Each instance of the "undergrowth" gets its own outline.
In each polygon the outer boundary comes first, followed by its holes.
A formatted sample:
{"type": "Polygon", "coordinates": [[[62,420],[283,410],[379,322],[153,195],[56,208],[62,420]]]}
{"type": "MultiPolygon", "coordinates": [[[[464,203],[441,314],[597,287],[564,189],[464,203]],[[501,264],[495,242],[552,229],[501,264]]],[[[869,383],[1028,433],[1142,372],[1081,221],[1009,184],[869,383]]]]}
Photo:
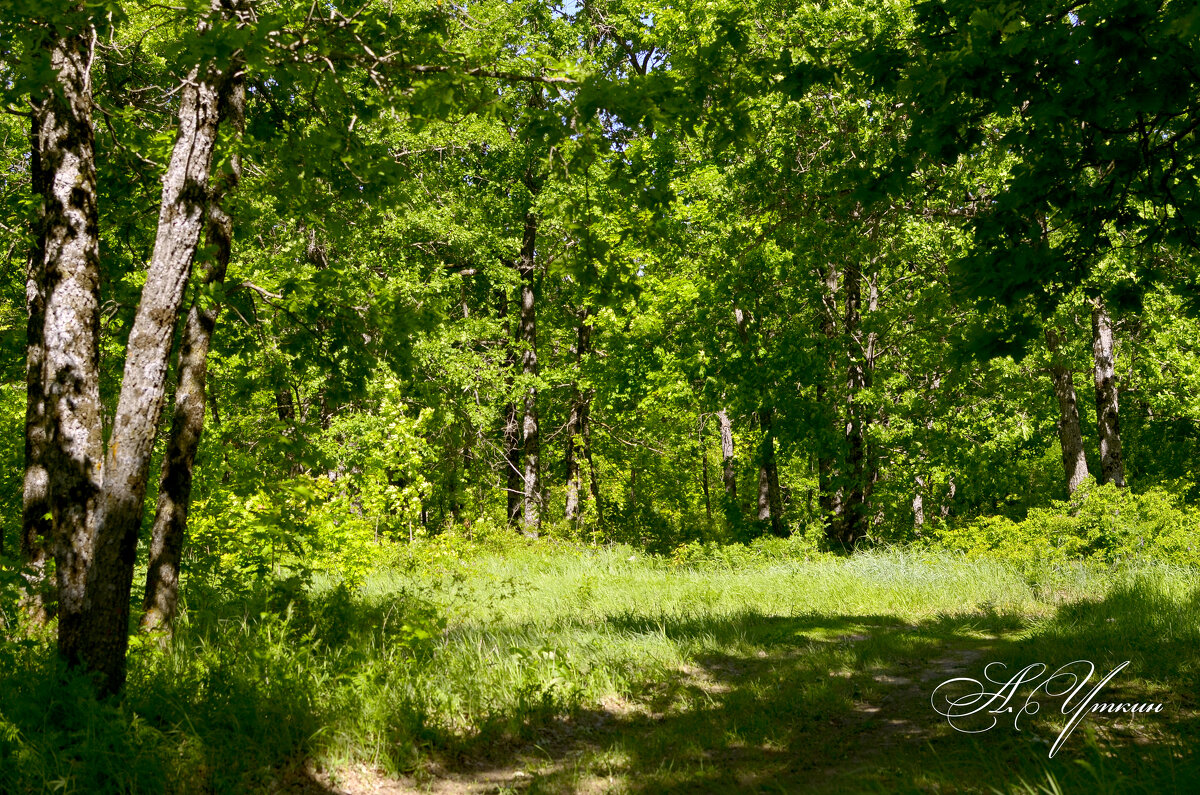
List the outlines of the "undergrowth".
{"type": "MultiPolygon", "coordinates": [[[[1016,660],[1025,652],[1052,658],[1088,653],[1105,659],[1132,659],[1145,687],[1195,693],[1199,610],[1193,568],[1148,564],[1108,566],[1058,561],[1014,563],[994,557],[909,548],[840,557],[780,541],[736,548],[690,548],[666,557],[648,556],[632,548],[454,538],[395,546],[392,558],[358,581],[277,579],[233,594],[190,580],[174,636],[136,636],[130,654],[130,680],[123,699],[100,703],[54,659],[51,629],[10,631],[0,649],[0,792],[247,792],[268,790],[305,761],[332,772],[360,762],[387,775],[420,774],[433,761],[497,758],[562,726],[657,711],[680,722],[630,723],[626,732],[650,731],[644,749],[691,748],[700,760],[715,745],[761,742],[799,750],[806,736],[835,736],[856,700],[875,694],[874,672],[898,660],[917,665],[941,649],[986,637],[1007,639],[991,653],[1016,660]],[[774,666],[758,680],[733,679],[717,713],[713,693],[679,684],[687,670],[754,672],[764,658],[774,666]]],[[[617,789],[656,780],[663,786],[708,786],[704,763],[663,770],[616,739],[585,764],[613,770],[617,789]]],[[[962,784],[962,773],[948,763],[934,779],[962,784]]],[[[579,777],[545,781],[549,789],[571,790],[579,777]]],[[[1043,780],[1037,766],[1021,770],[1027,782],[1043,780]]],[[[915,786],[915,773],[886,781],[915,786]]]]}

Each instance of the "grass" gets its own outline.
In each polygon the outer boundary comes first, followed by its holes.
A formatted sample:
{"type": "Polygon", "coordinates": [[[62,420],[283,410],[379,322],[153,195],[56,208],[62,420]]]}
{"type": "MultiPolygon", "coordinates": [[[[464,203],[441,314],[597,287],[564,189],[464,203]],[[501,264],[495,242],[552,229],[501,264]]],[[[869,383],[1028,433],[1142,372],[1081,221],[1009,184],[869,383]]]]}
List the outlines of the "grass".
{"type": "Polygon", "coordinates": [[[1195,570],[1150,564],[1118,569],[1067,566],[1020,569],[997,561],[893,550],[841,558],[670,561],[622,548],[583,549],[541,542],[500,551],[435,543],[407,550],[354,589],[327,579],[306,590],[285,581],[234,597],[189,583],[186,611],[172,639],[139,638],[132,653],[129,691],[121,703],[99,704],[57,670],[46,639],[14,652],[0,672],[0,792],[160,792],[326,791],[363,786],[364,777],[391,777],[418,791],[436,784],[442,791],[1101,792],[1192,792],[1200,781],[1197,759],[1200,603],[1195,570]],[[1050,702],[1016,733],[1007,718],[984,735],[955,733],[929,704],[934,686],[957,675],[980,678],[985,662],[1060,664],[1089,659],[1102,671],[1131,660],[1105,693],[1106,700],[1163,702],[1162,714],[1088,718],[1053,760],[1046,755],[1064,719],[1050,702]]]}

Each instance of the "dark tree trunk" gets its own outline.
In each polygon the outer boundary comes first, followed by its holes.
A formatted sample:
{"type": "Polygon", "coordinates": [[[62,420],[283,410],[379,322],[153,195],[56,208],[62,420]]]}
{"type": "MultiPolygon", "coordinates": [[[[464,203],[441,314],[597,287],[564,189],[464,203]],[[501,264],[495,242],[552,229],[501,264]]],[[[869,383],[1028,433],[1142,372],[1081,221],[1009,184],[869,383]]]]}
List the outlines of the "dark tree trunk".
{"type": "Polygon", "coordinates": [[[836,391],[831,390],[829,382],[833,376],[837,361],[832,349],[837,335],[839,272],[832,262],[823,273],[824,289],[822,296],[821,333],[829,347],[825,374],[816,386],[816,399],[822,413],[822,433],[817,442],[818,504],[824,525],[826,538],[830,541],[840,543],[844,533],[845,512],[844,492],[840,483],[841,473],[838,465],[842,431],[837,418],[839,413],[835,404],[836,391]]]}
{"type": "MultiPolygon", "coordinates": [[[[536,214],[531,210],[525,214],[522,248],[517,270],[521,277],[520,339],[523,344],[522,357],[522,372],[528,378],[535,378],[538,373],[536,330],[536,300],[535,295],[536,267],[535,256],[538,222],[536,214]]],[[[542,520],[542,492],[540,474],[540,441],[536,386],[527,387],[524,399],[522,429],[524,460],[524,503],[523,524],[526,535],[537,536],[542,520]]],[[[532,179],[526,178],[532,189],[532,179]]]]}
{"type": "Polygon", "coordinates": [[[1111,483],[1123,488],[1126,484],[1118,420],[1118,391],[1115,373],[1115,351],[1113,330],[1110,318],[1103,302],[1098,300],[1093,305],[1092,316],[1094,376],[1101,461],[1102,482],[1111,483]]]}
{"type": "Polygon", "coordinates": [[[127,344],[123,380],[104,466],[104,488],[96,509],[94,554],[87,577],[85,615],[80,627],[78,651],[88,670],[102,674],[102,692],[119,692],[125,681],[125,657],[128,641],[129,601],[138,535],[141,522],[153,444],[161,414],[174,327],[206,215],[208,181],[219,121],[218,75],[193,72],[181,90],[178,131],[174,150],[163,179],[163,190],[156,239],[141,298],[127,344]]]}
{"type": "Polygon", "coordinates": [[[1050,373],[1054,391],[1059,407],[1057,428],[1068,492],[1072,495],[1089,474],[1080,425],[1076,394],[1070,370],[1062,364],[1059,358],[1060,339],[1054,329],[1047,327],[1044,332],[1051,360],[1050,373]]]}
{"type": "Polygon", "coordinates": [[[845,333],[849,355],[847,370],[847,390],[845,432],[846,466],[845,519],[840,541],[847,547],[853,546],[867,532],[867,490],[869,486],[865,433],[866,419],[863,407],[858,401],[861,392],[868,387],[868,367],[869,353],[863,343],[861,327],[861,268],[856,264],[851,264],[845,272],[845,333]]]}
{"type": "MultiPolygon", "coordinates": [[[[204,425],[206,402],[207,355],[220,308],[218,304],[205,305],[207,301],[202,290],[196,297],[188,314],[180,347],[173,417],[166,453],[163,460],[157,504],[151,535],[149,560],[144,597],[143,629],[152,630],[172,624],[178,605],[179,578],[191,492],[195,457],[204,425]]],[[[207,265],[202,284],[206,287],[223,284],[232,251],[233,220],[222,208],[222,200],[237,187],[240,176],[240,159],[236,154],[231,160],[231,173],[214,185],[208,204],[206,235],[208,248],[212,250],[212,259],[207,265]]],[[[226,116],[240,131],[244,114],[244,91],[240,74],[229,81],[226,95],[221,98],[226,116]]]]}
{"type": "Polygon", "coordinates": [[[593,459],[591,441],[591,425],[590,420],[591,402],[590,397],[586,405],[581,426],[582,430],[581,436],[582,450],[588,467],[590,495],[595,513],[596,527],[600,524],[602,516],[602,508],[597,471],[593,459]]]}
{"type": "Polygon", "coordinates": [[[276,388],[275,397],[277,412],[277,416],[280,421],[289,422],[295,419],[295,407],[290,387],[286,386],[276,388]]]}
{"type": "MultiPolygon", "coordinates": [[[[587,429],[589,405],[592,397],[592,389],[580,389],[577,379],[572,385],[572,395],[568,421],[565,457],[567,481],[565,519],[576,524],[581,516],[581,503],[583,491],[581,464],[581,457],[584,440],[587,436],[587,429]]],[[[592,327],[587,323],[588,312],[584,309],[577,330],[576,355],[576,370],[580,368],[584,358],[588,352],[592,327]]]]}
{"type": "Polygon", "coordinates": [[[769,524],[770,531],[773,535],[781,537],[786,535],[782,520],[782,506],[778,478],[778,471],[774,447],[774,438],[772,426],[772,409],[763,409],[760,415],[760,423],[764,434],[760,449],[759,460],[760,471],[758,501],[758,520],[769,524]]]}
{"type": "MultiPolygon", "coordinates": [[[[26,386],[27,394],[24,447],[23,513],[20,546],[22,557],[28,571],[22,607],[27,617],[37,625],[47,622],[54,598],[52,584],[46,579],[46,567],[49,562],[53,540],[50,520],[49,475],[46,466],[48,435],[45,394],[42,381],[45,356],[43,332],[45,315],[44,280],[44,243],[42,230],[35,229],[35,244],[29,260],[26,285],[27,328],[26,386]]],[[[31,126],[31,175],[34,196],[47,196],[46,175],[41,163],[41,148],[38,142],[39,130],[36,118],[31,126]]]]}
{"type": "Polygon", "coordinates": [[[443,518],[448,514],[451,520],[456,523],[461,519],[461,503],[459,497],[460,485],[461,445],[455,444],[447,444],[448,472],[445,489],[445,509],[443,513],[443,518]]]}

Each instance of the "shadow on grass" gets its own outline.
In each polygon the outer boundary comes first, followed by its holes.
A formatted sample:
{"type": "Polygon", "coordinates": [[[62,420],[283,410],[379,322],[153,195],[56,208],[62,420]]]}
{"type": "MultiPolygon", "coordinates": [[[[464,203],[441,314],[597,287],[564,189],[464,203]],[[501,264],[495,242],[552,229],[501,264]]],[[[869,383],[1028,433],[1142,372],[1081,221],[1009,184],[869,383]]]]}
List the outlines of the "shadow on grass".
{"type": "Polygon", "coordinates": [[[911,623],[886,614],[774,616],[751,610],[731,616],[675,618],[629,612],[607,618],[602,629],[616,636],[662,635],[683,650],[688,664],[666,676],[644,676],[631,693],[578,707],[548,697],[506,706],[468,731],[454,730],[412,684],[438,675],[439,619],[425,602],[403,593],[369,602],[336,590],[312,599],[274,591],[231,601],[193,591],[193,609],[170,645],[142,639],[132,652],[130,690],[122,702],[96,703],[84,684],[63,676],[44,645],[0,671],[0,792],[336,792],[305,765],[311,755],[336,749],[339,733],[370,735],[385,747],[390,768],[420,772],[415,788],[433,786],[439,777],[476,793],[506,788],[546,792],[618,789],[640,792],[1038,792],[1037,786],[1092,792],[1188,792],[1200,788],[1198,693],[1200,681],[1200,591],[1169,599],[1150,583],[1136,582],[1099,600],[1062,605],[1051,617],[1033,622],[1023,615],[986,608],[911,623]],[[1089,716],[1052,761],[1047,754],[1062,722],[1055,701],[1017,731],[1004,714],[994,729],[978,736],[956,732],[931,708],[930,697],[937,684],[959,675],[980,679],[986,662],[1003,662],[1010,672],[1037,661],[1054,667],[1084,658],[1103,672],[1128,659],[1132,661],[1104,692],[1106,700],[1163,702],[1163,712],[1135,717],[1089,716]]]}
{"type": "Polygon", "coordinates": [[[497,761],[512,769],[514,755],[525,768],[529,790],[550,792],[604,789],[614,781],[620,789],[641,792],[1042,792],[1084,792],[1193,792],[1200,786],[1200,763],[1193,750],[1200,738],[1196,699],[1200,590],[1181,602],[1167,599],[1145,586],[1116,589],[1106,599],[1065,605],[1052,617],[1032,624],[1024,616],[987,609],[911,623],[887,615],[767,616],[751,612],[728,618],[684,619],[625,615],[608,623],[625,633],[654,633],[701,647],[675,679],[651,684],[643,693],[544,721],[525,745],[499,743],[494,736],[454,743],[434,752],[445,774],[467,778],[497,761]],[[1136,716],[1089,715],[1052,760],[1047,755],[1064,722],[1060,699],[1042,698],[1042,712],[1013,729],[1013,715],[1001,715],[994,729],[976,736],[955,731],[931,708],[931,695],[937,684],[960,675],[982,680],[986,663],[1002,662],[1010,673],[1038,661],[1054,668],[1077,660],[1093,661],[1101,676],[1126,659],[1131,665],[1113,680],[1099,700],[1164,703],[1162,713],[1136,716]]]}

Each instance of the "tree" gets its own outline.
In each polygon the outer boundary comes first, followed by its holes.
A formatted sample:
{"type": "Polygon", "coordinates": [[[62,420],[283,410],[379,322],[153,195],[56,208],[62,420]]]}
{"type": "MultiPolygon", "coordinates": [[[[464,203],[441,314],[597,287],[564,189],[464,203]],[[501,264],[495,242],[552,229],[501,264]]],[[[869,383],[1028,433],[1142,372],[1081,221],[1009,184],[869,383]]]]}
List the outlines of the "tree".
{"type": "MultiPolygon", "coordinates": [[[[955,2],[916,5],[916,50],[906,56],[886,48],[874,56],[880,69],[893,70],[896,58],[907,59],[899,82],[906,101],[916,108],[905,161],[897,162],[895,174],[909,174],[912,164],[933,158],[947,164],[991,146],[1012,156],[1004,181],[986,187],[987,201],[971,219],[975,245],[958,263],[963,283],[976,293],[1005,302],[1032,295],[1051,303],[1088,279],[1096,264],[1115,248],[1149,253],[1159,246],[1196,245],[1200,177],[1190,165],[1200,144],[1196,120],[1200,104],[1200,77],[1193,68],[1200,22],[1190,4],[1168,0],[1086,0],[1078,3],[955,2]]],[[[1152,256],[1141,256],[1139,268],[1150,279],[1163,277],[1152,256]]],[[[1092,285],[1103,293],[1119,285],[1092,285]]]]}
{"type": "Polygon", "coordinates": [[[1054,391],[1059,407],[1059,415],[1057,426],[1068,493],[1073,494],[1089,474],[1084,448],[1076,397],[1071,370],[1058,359],[1060,350],[1060,335],[1057,330],[1048,326],[1044,332],[1051,359],[1049,368],[1054,391]]]}
{"type": "MultiPolygon", "coordinates": [[[[164,172],[157,229],[145,282],[125,348],[124,374],[110,432],[103,427],[99,362],[100,251],[94,135],[92,68],[100,39],[115,32],[126,17],[62,2],[45,11],[18,4],[4,26],[5,48],[18,53],[16,91],[31,96],[32,184],[41,201],[29,286],[30,332],[29,347],[30,401],[27,515],[32,527],[40,501],[40,467],[45,467],[58,581],[59,653],[71,664],[101,674],[103,692],[119,691],[124,681],[130,587],[150,461],[163,401],[173,333],[209,202],[207,189],[224,93],[253,29],[256,66],[273,50],[294,64],[312,58],[305,32],[288,30],[286,19],[272,18],[260,25],[251,7],[235,0],[214,0],[180,50],[185,73],[178,87],[177,128],[172,154],[164,172]],[[282,45],[281,35],[295,36],[296,47],[282,45]]],[[[361,44],[345,17],[332,14],[330,39],[347,36],[361,44]]],[[[377,71],[383,62],[376,57],[367,68],[377,71]]]]}
{"type": "MultiPolygon", "coordinates": [[[[194,299],[185,321],[177,362],[177,384],[174,397],[174,409],[166,454],[163,460],[156,508],[152,527],[142,626],[148,630],[172,623],[177,609],[180,568],[192,487],[194,463],[204,425],[208,355],[220,307],[207,292],[222,286],[230,261],[233,242],[233,220],[222,206],[223,200],[236,189],[241,175],[240,155],[233,153],[229,159],[229,171],[214,181],[207,198],[206,242],[212,259],[206,264],[201,290],[194,299]]],[[[239,130],[244,126],[245,97],[243,65],[233,58],[229,66],[230,74],[219,89],[218,106],[228,123],[239,130]]]]}

